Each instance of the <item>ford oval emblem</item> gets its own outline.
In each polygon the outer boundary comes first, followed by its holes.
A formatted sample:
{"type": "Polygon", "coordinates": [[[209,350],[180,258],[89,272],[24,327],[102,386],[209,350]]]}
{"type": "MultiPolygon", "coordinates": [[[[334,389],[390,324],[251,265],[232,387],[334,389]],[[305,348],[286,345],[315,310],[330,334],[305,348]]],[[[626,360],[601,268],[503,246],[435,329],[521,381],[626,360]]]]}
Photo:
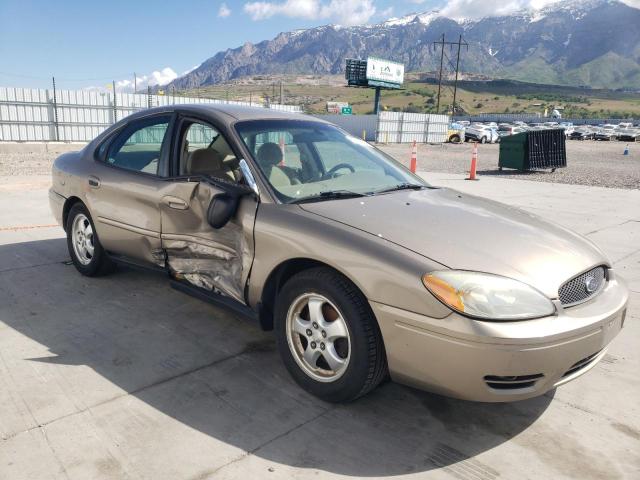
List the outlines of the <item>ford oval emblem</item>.
{"type": "Polygon", "coordinates": [[[599,284],[598,280],[594,277],[593,276],[589,276],[585,278],[585,288],[586,292],[590,294],[596,291],[599,285],[599,284]]]}

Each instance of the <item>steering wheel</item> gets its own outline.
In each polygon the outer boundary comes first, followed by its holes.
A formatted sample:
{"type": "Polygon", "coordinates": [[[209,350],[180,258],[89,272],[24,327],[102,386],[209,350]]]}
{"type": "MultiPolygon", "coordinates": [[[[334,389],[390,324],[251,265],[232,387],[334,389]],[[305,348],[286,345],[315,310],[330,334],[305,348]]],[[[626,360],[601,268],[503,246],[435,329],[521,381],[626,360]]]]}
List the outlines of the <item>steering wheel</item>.
{"type": "Polygon", "coordinates": [[[356,172],[352,165],[345,163],[339,163],[333,167],[321,177],[324,179],[333,178],[338,170],[343,169],[345,168],[350,170],[352,174],[356,172]]]}

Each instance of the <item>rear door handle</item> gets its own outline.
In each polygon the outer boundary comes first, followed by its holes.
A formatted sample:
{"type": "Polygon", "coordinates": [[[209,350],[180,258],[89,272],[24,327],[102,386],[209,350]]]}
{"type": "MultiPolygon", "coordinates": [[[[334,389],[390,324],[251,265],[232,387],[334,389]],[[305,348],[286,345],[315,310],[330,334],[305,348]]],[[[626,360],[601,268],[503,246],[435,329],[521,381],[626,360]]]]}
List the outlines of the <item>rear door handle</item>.
{"type": "Polygon", "coordinates": [[[88,183],[90,187],[95,188],[99,188],[100,186],[100,180],[99,178],[92,175],[88,177],[88,183]]]}
{"type": "Polygon", "coordinates": [[[189,206],[187,202],[177,197],[170,196],[166,196],[162,198],[163,203],[171,208],[179,210],[185,210],[189,208],[189,206]]]}

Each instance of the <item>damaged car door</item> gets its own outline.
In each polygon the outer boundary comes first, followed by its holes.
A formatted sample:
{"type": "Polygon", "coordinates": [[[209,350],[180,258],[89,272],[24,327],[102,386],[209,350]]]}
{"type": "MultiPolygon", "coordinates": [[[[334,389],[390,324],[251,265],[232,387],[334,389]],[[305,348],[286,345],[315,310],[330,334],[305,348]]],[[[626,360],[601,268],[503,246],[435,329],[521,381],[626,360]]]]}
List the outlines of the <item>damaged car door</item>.
{"type": "Polygon", "coordinates": [[[163,187],[160,204],[161,222],[161,243],[166,255],[167,266],[177,279],[184,280],[198,287],[230,297],[244,304],[244,288],[254,256],[253,230],[258,201],[251,188],[245,185],[240,172],[238,157],[220,132],[213,126],[196,119],[182,118],[176,131],[176,176],[163,187]]]}

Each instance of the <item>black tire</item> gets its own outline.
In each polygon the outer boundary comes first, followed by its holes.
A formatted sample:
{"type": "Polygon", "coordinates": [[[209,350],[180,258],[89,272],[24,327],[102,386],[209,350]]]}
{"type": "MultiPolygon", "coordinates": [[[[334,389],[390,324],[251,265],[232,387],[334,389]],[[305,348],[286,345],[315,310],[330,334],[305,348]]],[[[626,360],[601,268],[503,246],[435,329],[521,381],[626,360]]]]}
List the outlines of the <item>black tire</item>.
{"type": "Polygon", "coordinates": [[[352,401],[368,393],[380,384],[388,375],[386,355],[382,338],[377,322],[367,300],[359,289],[344,276],[328,268],[320,267],[300,272],[289,279],[279,293],[276,301],[274,322],[278,348],[282,359],[290,374],[301,387],[310,393],[326,401],[333,402],[347,402],[352,401]],[[304,372],[295,360],[287,340],[286,321],[289,308],[297,298],[306,293],[315,293],[326,297],[340,310],[347,325],[351,342],[350,361],[341,377],[331,382],[321,382],[312,378],[304,372]]]}
{"type": "Polygon", "coordinates": [[[461,139],[459,135],[455,134],[450,137],[450,143],[454,143],[456,144],[461,142],[461,139]]]}
{"type": "Polygon", "coordinates": [[[77,270],[83,275],[91,277],[105,275],[112,272],[115,267],[114,262],[110,259],[100,243],[97,234],[94,223],[87,209],[84,204],[78,202],[72,206],[69,212],[66,223],[67,243],[68,251],[72,261],[77,270]],[[94,251],[89,263],[85,264],[79,259],[73,247],[72,230],[75,218],[79,215],[84,215],[90,223],[93,233],[93,241],[94,251]]]}
{"type": "Polygon", "coordinates": [[[486,137],[482,136],[484,137],[481,137],[480,142],[481,144],[485,144],[487,140],[486,137]]]}

